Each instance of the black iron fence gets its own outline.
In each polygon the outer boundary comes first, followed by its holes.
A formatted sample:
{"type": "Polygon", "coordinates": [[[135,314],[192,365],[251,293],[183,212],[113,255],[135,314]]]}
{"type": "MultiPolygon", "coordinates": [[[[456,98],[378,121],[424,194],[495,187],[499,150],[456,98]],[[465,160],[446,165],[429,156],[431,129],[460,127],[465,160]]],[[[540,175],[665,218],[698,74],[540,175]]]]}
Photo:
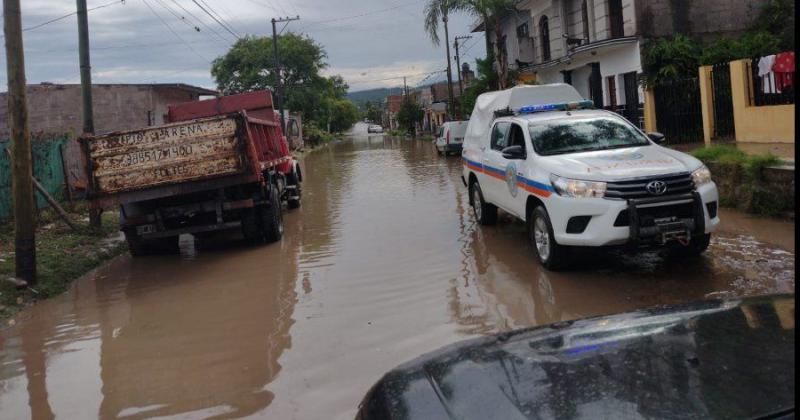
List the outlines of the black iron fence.
{"type": "Polygon", "coordinates": [[[733,106],[731,87],[730,67],[730,63],[717,64],[712,66],[711,76],[714,125],[714,129],[713,138],[720,140],[726,140],[735,139],[735,130],[733,106]]]}
{"type": "Polygon", "coordinates": [[[761,106],[795,104],[795,97],[794,72],[767,72],[763,75],[759,75],[759,62],[765,57],[756,57],[746,63],[748,78],[749,103],[753,106],[761,106]]]}
{"type": "Polygon", "coordinates": [[[668,144],[703,142],[703,132],[702,115],[699,82],[698,78],[689,78],[662,83],[654,88],[655,107],[658,131],[665,135],[668,144]]]}

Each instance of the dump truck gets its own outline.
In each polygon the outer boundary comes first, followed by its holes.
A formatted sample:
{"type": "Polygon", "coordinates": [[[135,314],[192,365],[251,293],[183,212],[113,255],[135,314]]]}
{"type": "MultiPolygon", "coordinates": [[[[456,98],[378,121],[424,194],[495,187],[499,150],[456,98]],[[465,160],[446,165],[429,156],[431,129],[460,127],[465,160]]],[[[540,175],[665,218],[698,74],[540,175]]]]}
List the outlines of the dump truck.
{"type": "Polygon", "coordinates": [[[269,91],[261,91],[185,103],[169,107],[164,125],[83,138],[81,143],[87,173],[90,207],[97,209],[119,208],[121,224],[132,256],[177,252],[179,235],[186,234],[201,236],[223,230],[240,230],[245,239],[252,242],[279,240],[283,234],[283,202],[291,209],[300,207],[302,175],[299,164],[291,154],[269,91]]]}

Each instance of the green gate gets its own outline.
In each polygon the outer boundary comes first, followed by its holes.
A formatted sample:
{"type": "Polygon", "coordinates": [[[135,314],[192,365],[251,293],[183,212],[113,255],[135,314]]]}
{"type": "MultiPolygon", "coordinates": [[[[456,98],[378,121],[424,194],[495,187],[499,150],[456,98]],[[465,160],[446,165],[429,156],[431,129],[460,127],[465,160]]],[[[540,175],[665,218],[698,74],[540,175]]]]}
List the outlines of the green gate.
{"type": "MultiPolygon", "coordinates": [[[[62,158],[62,149],[68,140],[66,136],[61,137],[37,139],[32,141],[32,152],[34,175],[42,185],[56,200],[63,201],[65,194],[64,164],[62,158]]],[[[6,140],[0,140],[0,220],[7,219],[13,215],[13,210],[11,168],[10,158],[5,150],[10,148],[10,142],[6,140]]],[[[43,197],[37,193],[36,195],[37,207],[42,208],[48,205],[43,197]]]]}

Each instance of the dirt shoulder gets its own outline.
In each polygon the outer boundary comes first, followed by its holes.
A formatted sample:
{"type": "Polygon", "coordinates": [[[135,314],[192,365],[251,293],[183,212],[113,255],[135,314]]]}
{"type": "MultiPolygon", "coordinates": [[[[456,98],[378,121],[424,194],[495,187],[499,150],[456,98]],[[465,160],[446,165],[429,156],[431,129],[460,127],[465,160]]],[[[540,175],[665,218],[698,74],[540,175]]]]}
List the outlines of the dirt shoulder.
{"type": "Polygon", "coordinates": [[[42,211],[36,237],[38,282],[34,286],[21,287],[12,280],[15,272],[15,262],[13,222],[1,222],[0,227],[0,319],[5,323],[15,323],[11,317],[24,307],[37,301],[57,295],[67,290],[73,281],[110,259],[124,252],[126,248],[124,239],[118,230],[119,224],[118,215],[114,212],[104,214],[102,229],[95,231],[85,228],[88,224],[88,214],[84,209],[71,212],[72,220],[77,221],[82,228],[80,232],[74,231],[49,211],[42,211]]]}

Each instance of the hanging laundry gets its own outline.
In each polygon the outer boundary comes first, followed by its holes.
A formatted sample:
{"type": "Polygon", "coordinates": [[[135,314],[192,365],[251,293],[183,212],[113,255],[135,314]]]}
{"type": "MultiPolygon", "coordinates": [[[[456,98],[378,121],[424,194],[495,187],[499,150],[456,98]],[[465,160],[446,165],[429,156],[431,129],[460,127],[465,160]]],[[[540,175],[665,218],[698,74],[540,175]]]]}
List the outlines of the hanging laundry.
{"type": "Polygon", "coordinates": [[[772,69],[774,65],[776,56],[774,54],[759,58],[758,67],[758,75],[762,81],[762,85],[763,93],[777,93],[776,87],[774,81],[774,76],[772,69]]]}
{"type": "Polygon", "coordinates": [[[772,69],[775,74],[775,82],[776,88],[780,91],[782,91],[786,88],[793,86],[793,81],[795,69],[795,53],[793,52],[785,52],[777,54],[772,69]]]}

